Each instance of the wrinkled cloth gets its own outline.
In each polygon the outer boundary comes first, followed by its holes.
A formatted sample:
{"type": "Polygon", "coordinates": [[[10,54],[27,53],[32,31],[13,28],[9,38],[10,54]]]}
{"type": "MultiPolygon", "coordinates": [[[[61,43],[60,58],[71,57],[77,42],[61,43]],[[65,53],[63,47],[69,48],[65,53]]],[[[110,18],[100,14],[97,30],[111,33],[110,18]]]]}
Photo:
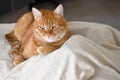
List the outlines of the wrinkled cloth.
{"type": "Polygon", "coordinates": [[[23,62],[15,67],[13,67],[12,62],[12,58],[8,56],[10,55],[8,53],[11,47],[5,38],[4,35],[12,30],[13,30],[15,24],[0,24],[0,80],[120,80],[120,32],[112,27],[112,26],[104,24],[93,23],[87,22],[77,22],[73,21],[75,22],[68,22],[68,26],[70,30],[71,34],[71,37],[58,49],[46,55],[36,55],[23,62]]]}

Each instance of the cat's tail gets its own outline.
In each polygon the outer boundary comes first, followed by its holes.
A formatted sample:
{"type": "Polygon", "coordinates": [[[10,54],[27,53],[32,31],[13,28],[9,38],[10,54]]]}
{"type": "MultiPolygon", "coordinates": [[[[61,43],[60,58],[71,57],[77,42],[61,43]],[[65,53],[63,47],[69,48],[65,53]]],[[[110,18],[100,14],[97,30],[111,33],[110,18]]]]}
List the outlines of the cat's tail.
{"type": "Polygon", "coordinates": [[[19,50],[20,46],[21,45],[19,40],[15,37],[14,32],[15,31],[13,31],[9,33],[5,35],[5,36],[12,48],[9,53],[10,55],[10,56],[14,57],[18,55],[19,54],[19,50]]]}
{"type": "Polygon", "coordinates": [[[6,38],[12,47],[17,48],[21,47],[20,46],[20,41],[15,37],[14,32],[14,31],[11,32],[5,35],[6,38]]]}

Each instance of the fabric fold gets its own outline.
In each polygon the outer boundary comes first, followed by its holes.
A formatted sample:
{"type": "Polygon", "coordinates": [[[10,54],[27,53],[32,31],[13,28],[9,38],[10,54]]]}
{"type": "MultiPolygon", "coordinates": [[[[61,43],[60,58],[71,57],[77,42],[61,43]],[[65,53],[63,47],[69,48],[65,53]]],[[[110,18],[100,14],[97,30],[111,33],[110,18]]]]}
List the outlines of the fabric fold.
{"type": "MultiPolygon", "coordinates": [[[[95,23],[85,22],[68,22],[68,24],[71,34],[72,34],[70,38],[58,49],[54,51],[47,55],[36,55],[23,62],[17,66],[13,68],[13,66],[9,66],[12,65],[12,60],[8,55],[8,53],[10,49],[10,47],[4,37],[0,38],[0,41],[5,41],[6,46],[7,47],[3,49],[5,46],[0,44],[1,49],[0,50],[1,52],[0,57],[0,74],[2,74],[3,70],[2,72],[1,70],[9,69],[3,73],[7,75],[1,75],[0,76],[0,80],[120,80],[120,61],[119,63],[120,57],[120,32],[117,30],[108,25],[95,23]],[[3,63],[1,63],[3,57],[5,58],[3,63]],[[5,64],[7,61],[9,65],[5,64]],[[8,66],[8,69],[7,67],[3,66],[8,66]]],[[[3,29],[3,33],[2,31],[1,34],[6,33],[13,29],[13,24],[7,24],[5,25],[0,24],[0,27],[4,26],[4,28],[0,28],[3,29]],[[11,25],[11,29],[7,31],[5,28],[9,28],[7,27],[11,25]]]]}

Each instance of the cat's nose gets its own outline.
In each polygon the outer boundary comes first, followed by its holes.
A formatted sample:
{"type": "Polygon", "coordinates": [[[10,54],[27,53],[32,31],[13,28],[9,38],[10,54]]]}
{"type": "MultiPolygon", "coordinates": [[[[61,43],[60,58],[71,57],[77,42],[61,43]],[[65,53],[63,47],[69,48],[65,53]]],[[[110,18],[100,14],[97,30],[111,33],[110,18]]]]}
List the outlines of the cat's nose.
{"type": "Polygon", "coordinates": [[[50,38],[51,34],[47,34],[47,37],[50,38]]]}
{"type": "Polygon", "coordinates": [[[52,30],[47,30],[48,34],[51,34],[52,32],[52,30]]]}

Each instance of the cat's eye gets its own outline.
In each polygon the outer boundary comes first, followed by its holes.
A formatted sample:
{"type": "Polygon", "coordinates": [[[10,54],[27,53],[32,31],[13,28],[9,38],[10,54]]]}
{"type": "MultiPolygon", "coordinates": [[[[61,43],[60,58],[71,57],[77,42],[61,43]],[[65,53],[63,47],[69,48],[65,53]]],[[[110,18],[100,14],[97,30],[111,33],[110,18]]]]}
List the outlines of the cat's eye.
{"type": "Polygon", "coordinates": [[[43,26],[38,27],[43,30],[46,28],[43,26]]]}
{"type": "Polygon", "coordinates": [[[57,25],[55,24],[54,25],[53,24],[51,28],[53,29],[56,29],[57,27],[57,25]]]}

